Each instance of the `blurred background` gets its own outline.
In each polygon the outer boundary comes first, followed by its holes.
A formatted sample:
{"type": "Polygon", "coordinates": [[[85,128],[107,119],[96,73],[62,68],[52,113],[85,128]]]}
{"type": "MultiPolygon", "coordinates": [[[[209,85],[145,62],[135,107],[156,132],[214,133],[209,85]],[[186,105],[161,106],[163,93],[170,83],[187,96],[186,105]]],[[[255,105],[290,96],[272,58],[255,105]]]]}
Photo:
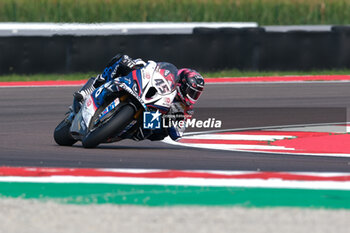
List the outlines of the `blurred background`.
{"type": "Polygon", "coordinates": [[[347,73],[350,66],[350,27],[346,26],[350,21],[350,1],[344,0],[206,0],[171,0],[167,1],[155,0],[39,0],[32,1],[24,0],[1,0],[0,8],[0,75],[12,80],[16,79],[15,75],[52,74],[80,74],[67,78],[72,79],[96,72],[100,72],[111,57],[118,53],[125,53],[135,58],[139,57],[146,60],[169,61],[180,67],[192,67],[210,76],[237,76],[249,74],[253,71],[256,76],[260,72],[289,73],[306,72],[347,73]]]}
{"type": "Polygon", "coordinates": [[[246,21],[257,22],[261,25],[288,25],[321,24],[348,24],[350,21],[350,2],[346,0],[235,0],[170,0],[166,1],[158,0],[57,0],[2,0],[0,3],[0,20],[3,22],[79,22],[84,23],[107,22],[228,22],[235,21],[242,22],[246,21]]]}

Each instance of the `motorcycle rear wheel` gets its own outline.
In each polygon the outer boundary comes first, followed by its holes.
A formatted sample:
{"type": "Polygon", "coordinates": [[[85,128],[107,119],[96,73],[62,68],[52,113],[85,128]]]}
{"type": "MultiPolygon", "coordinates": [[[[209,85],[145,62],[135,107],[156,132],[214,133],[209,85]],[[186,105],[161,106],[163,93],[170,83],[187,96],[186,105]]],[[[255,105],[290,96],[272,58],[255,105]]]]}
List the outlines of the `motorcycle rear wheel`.
{"type": "Polygon", "coordinates": [[[96,147],[107,139],[121,132],[130,123],[133,118],[135,111],[134,107],[128,104],[123,106],[122,106],[120,110],[106,123],[100,126],[89,133],[83,138],[82,143],[83,147],[86,148],[94,148],[96,147]]]}
{"type": "Polygon", "coordinates": [[[71,146],[77,142],[71,135],[70,132],[71,123],[68,121],[67,120],[68,116],[55,128],[54,133],[54,139],[57,144],[63,146],[71,146]]]}

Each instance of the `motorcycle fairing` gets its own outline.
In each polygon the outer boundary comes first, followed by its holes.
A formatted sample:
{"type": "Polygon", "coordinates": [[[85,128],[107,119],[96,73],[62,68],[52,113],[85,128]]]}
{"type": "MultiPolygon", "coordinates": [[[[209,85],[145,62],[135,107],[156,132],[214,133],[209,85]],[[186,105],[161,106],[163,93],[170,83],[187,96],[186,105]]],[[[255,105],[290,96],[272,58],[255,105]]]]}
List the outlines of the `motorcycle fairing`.
{"type": "Polygon", "coordinates": [[[76,140],[80,140],[82,135],[84,135],[87,133],[87,129],[86,124],[82,116],[82,111],[79,111],[75,116],[73,121],[72,122],[72,126],[71,124],[70,130],[72,137],[76,139],[76,140]]]}
{"type": "MultiPolygon", "coordinates": [[[[129,75],[115,79],[115,82],[118,87],[123,89],[134,96],[142,105],[146,111],[150,107],[158,109],[163,113],[168,111],[176,95],[176,91],[174,87],[173,82],[169,82],[160,72],[159,68],[157,67],[157,63],[151,61],[144,67],[140,69],[132,71],[129,75]],[[152,87],[156,89],[153,95],[149,96],[152,87]]],[[[166,75],[169,76],[169,74],[166,75]]]]}
{"type": "MultiPolygon", "coordinates": [[[[156,62],[149,62],[146,66],[138,70],[133,71],[128,75],[123,77],[119,77],[114,80],[108,82],[95,90],[84,102],[81,109],[76,115],[73,121],[70,129],[73,137],[79,138],[88,133],[88,129],[91,121],[96,112],[103,104],[108,93],[114,92],[116,93],[122,90],[126,91],[136,99],[146,111],[156,108],[157,109],[164,114],[168,111],[177,93],[172,81],[167,79],[164,77],[165,73],[161,74],[156,62]]],[[[100,120],[113,110],[119,106],[119,98],[117,98],[103,110],[99,117],[100,120]]],[[[126,127],[120,135],[124,134],[129,129],[133,127],[138,121],[134,121],[126,127]]]]}

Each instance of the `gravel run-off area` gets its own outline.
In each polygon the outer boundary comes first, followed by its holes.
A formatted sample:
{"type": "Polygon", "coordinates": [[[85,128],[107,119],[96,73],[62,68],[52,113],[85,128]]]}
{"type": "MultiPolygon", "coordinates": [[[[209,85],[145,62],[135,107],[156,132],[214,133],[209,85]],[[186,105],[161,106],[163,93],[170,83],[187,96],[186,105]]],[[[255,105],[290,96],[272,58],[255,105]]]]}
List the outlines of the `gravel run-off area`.
{"type": "Polygon", "coordinates": [[[323,232],[349,232],[350,226],[350,210],[313,209],[299,208],[255,208],[188,206],[156,207],[115,205],[108,204],[98,205],[75,205],[61,204],[51,201],[27,200],[6,198],[0,200],[0,233],[25,232],[32,233],[47,232],[85,232],[182,232],[253,232],[257,233],[286,232],[310,233],[323,232]]]}

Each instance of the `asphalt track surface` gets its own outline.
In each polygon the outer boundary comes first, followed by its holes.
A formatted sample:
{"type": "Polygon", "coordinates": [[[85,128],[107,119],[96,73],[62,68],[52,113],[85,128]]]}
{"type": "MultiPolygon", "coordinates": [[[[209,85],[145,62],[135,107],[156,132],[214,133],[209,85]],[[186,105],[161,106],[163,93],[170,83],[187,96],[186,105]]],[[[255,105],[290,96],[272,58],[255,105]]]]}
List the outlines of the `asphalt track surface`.
{"type": "MultiPolygon", "coordinates": [[[[55,127],[62,119],[72,99],[72,94],[78,87],[18,87],[14,88],[0,88],[0,166],[30,166],[53,167],[127,168],[178,169],[215,170],[287,171],[350,172],[350,158],[309,156],[301,155],[270,154],[241,152],[234,152],[172,146],[161,142],[135,142],[128,140],[117,143],[102,145],[95,149],[83,149],[79,143],[72,147],[62,147],[55,144],[52,134],[55,127]]],[[[245,109],[241,115],[237,110],[235,116],[228,116],[224,121],[231,120],[231,126],[238,128],[257,126],[287,124],[306,116],[299,117],[294,113],[295,109],[303,108],[308,109],[318,108],[325,109],[332,107],[347,108],[350,104],[350,83],[301,83],[287,84],[274,84],[230,84],[208,85],[197,106],[199,110],[214,111],[220,109],[245,109]],[[281,114],[276,110],[273,115],[265,116],[259,111],[269,109],[284,109],[281,114]]]]}

